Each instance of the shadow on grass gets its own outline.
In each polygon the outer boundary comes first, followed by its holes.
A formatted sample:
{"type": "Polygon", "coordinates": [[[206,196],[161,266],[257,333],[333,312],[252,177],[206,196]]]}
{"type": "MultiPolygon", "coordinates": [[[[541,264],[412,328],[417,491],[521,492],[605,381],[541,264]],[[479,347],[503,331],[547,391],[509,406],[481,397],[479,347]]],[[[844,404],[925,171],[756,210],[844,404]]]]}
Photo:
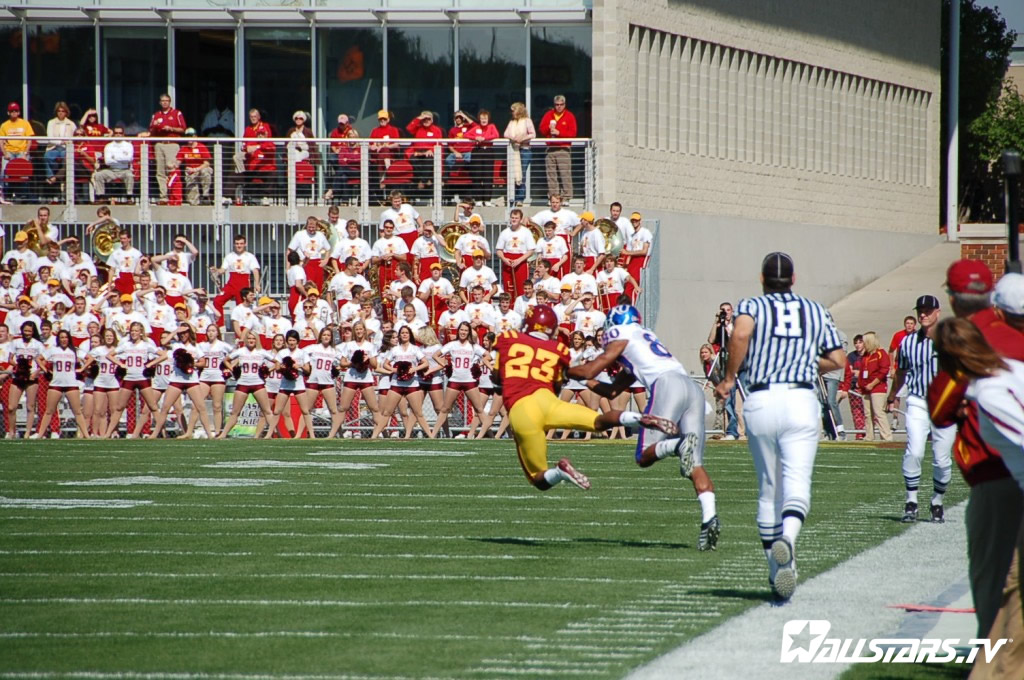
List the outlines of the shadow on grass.
{"type": "Polygon", "coordinates": [[[767,583],[763,589],[751,590],[731,588],[695,589],[689,590],[688,593],[692,595],[705,595],[734,600],[740,600],[758,602],[770,602],[772,598],[770,590],[767,583]]]}
{"type": "MultiPolygon", "coordinates": [[[[692,548],[690,544],[652,541],[642,541],[619,539],[589,538],[573,538],[568,542],[580,544],[592,544],[616,546],[626,548],[638,548],[678,550],[692,548]]],[[[468,540],[505,545],[515,545],[535,547],[547,547],[555,544],[555,542],[549,542],[542,539],[532,539],[517,537],[475,537],[468,540]]],[[[562,544],[563,540],[556,543],[562,544]]]]}

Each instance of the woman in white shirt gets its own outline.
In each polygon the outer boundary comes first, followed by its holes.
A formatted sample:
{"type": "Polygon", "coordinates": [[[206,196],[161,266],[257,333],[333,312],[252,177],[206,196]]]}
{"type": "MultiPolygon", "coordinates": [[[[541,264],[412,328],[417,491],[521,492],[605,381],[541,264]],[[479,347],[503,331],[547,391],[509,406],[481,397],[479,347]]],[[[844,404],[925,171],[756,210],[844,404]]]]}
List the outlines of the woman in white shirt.
{"type": "Polygon", "coordinates": [[[449,378],[443,404],[438,413],[434,431],[431,436],[437,437],[459,395],[464,393],[476,412],[483,411],[487,400],[478,388],[481,361],[484,353],[483,348],[476,344],[474,331],[468,322],[462,322],[458,327],[456,338],[439,349],[433,355],[435,360],[444,365],[449,378]]]}
{"type": "Polygon", "coordinates": [[[312,418],[303,396],[306,390],[304,376],[311,372],[306,351],[299,346],[299,332],[292,330],[285,334],[285,347],[276,354],[274,370],[280,374],[281,380],[280,390],[276,398],[266,438],[272,438],[278,422],[291,398],[295,397],[302,416],[294,436],[299,439],[307,428],[313,437],[312,418]]]}
{"type": "MultiPolygon", "coordinates": [[[[267,400],[270,406],[269,413],[265,416],[261,415],[257,423],[254,438],[259,440],[272,417],[273,408],[280,390],[281,382],[281,375],[273,368],[276,364],[276,356],[286,345],[284,334],[278,333],[271,340],[270,347],[267,351],[268,361],[268,371],[264,383],[267,394],[267,400]]],[[[285,418],[282,422],[289,437],[293,439],[295,432],[290,418],[285,418]]],[[[270,436],[273,436],[274,430],[270,429],[270,436]]]]}
{"type": "MultiPolygon", "coordinates": [[[[35,359],[42,370],[51,373],[47,392],[45,412],[39,423],[38,430],[29,437],[36,440],[44,436],[61,400],[66,398],[79,429],[78,436],[82,438],[88,438],[88,424],[83,414],[80,400],[81,386],[76,373],[78,366],[78,354],[72,343],[70,332],[66,330],[61,330],[57,333],[55,346],[43,350],[35,359]]],[[[59,425],[56,434],[60,434],[59,425]]]]}
{"type": "MultiPolygon", "coordinates": [[[[559,397],[562,401],[570,403],[574,401],[587,407],[596,410],[599,398],[581,381],[569,379],[564,383],[559,397]]],[[[570,337],[570,346],[569,350],[571,367],[583,365],[598,355],[595,351],[586,347],[584,334],[580,331],[574,331],[570,337]]],[[[571,430],[563,430],[561,440],[568,439],[571,430]]],[[[589,440],[592,433],[586,432],[584,438],[589,440]]],[[[549,433],[549,439],[553,438],[554,430],[549,433]]]]}
{"type": "MultiPolygon", "coordinates": [[[[490,409],[480,414],[479,432],[475,435],[475,439],[484,439],[498,415],[502,415],[502,421],[495,435],[495,439],[500,439],[503,435],[508,426],[508,412],[504,406],[500,386],[493,382],[493,368],[498,362],[498,352],[492,348],[496,340],[496,334],[489,333],[485,336],[484,345],[488,349],[482,366],[481,383],[481,392],[491,397],[491,404],[490,409]]],[[[472,436],[472,426],[469,436],[472,436]]]]}
{"type": "Polygon", "coordinates": [[[115,373],[117,366],[108,357],[117,347],[116,333],[110,328],[103,330],[102,339],[96,342],[87,353],[83,370],[92,370],[89,366],[95,366],[96,375],[93,380],[92,431],[99,436],[107,432],[112,403],[121,387],[115,373]]]}
{"type": "Polygon", "coordinates": [[[57,101],[54,111],[55,117],[47,121],[46,136],[52,140],[48,142],[44,155],[44,162],[46,170],[46,183],[54,186],[65,173],[66,146],[59,139],[69,139],[73,137],[77,126],[69,117],[69,107],[64,101],[57,101]]]}
{"type": "MultiPolygon", "coordinates": [[[[324,405],[331,414],[331,428],[327,438],[330,439],[336,436],[343,422],[344,412],[339,412],[335,380],[339,373],[338,366],[341,356],[337,348],[333,346],[333,333],[331,329],[325,328],[320,331],[317,344],[305,349],[310,372],[306,385],[305,401],[307,410],[314,409],[318,396],[322,396],[324,405]]],[[[310,428],[310,438],[316,438],[312,428],[310,428]]]]}
{"type": "Polygon", "coordinates": [[[339,347],[340,357],[340,367],[344,370],[343,379],[343,387],[338,408],[343,415],[347,414],[357,394],[361,396],[372,415],[375,425],[379,422],[380,416],[378,401],[375,394],[373,371],[377,368],[376,347],[368,338],[365,324],[360,319],[352,324],[352,339],[339,347]]]}
{"type": "Polygon", "coordinates": [[[14,439],[16,431],[16,413],[23,394],[26,400],[26,436],[30,433],[36,411],[38,388],[38,364],[36,359],[45,348],[39,339],[38,329],[34,321],[24,321],[20,327],[21,336],[12,340],[8,344],[9,362],[13,371],[6,407],[7,422],[6,439],[14,439]]]}
{"type": "MultiPolygon", "coordinates": [[[[421,349],[413,344],[412,330],[407,325],[397,332],[398,344],[383,355],[383,366],[377,370],[391,375],[391,387],[381,407],[382,417],[375,428],[371,438],[376,438],[383,430],[401,401],[405,400],[425,435],[430,437],[431,430],[423,415],[422,409],[423,395],[419,388],[416,373],[429,365],[421,349]]],[[[405,423],[405,439],[411,438],[414,421],[410,420],[405,423]]]]}
{"type": "Polygon", "coordinates": [[[225,439],[237,422],[249,395],[252,394],[261,410],[261,421],[269,417],[272,410],[265,383],[270,374],[269,367],[275,363],[269,352],[258,348],[258,336],[251,331],[246,334],[243,347],[235,349],[228,354],[225,360],[227,366],[236,379],[236,383],[231,412],[226,424],[217,437],[219,439],[225,439]]]}
{"type": "Polygon", "coordinates": [[[516,102],[511,105],[512,118],[504,131],[503,136],[510,140],[512,151],[511,167],[513,171],[515,188],[514,193],[514,202],[520,205],[525,198],[526,190],[525,178],[532,159],[532,153],[530,147],[530,141],[536,137],[536,131],[533,122],[529,117],[525,104],[521,102],[516,102]]]}
{"type": "MultiPolygon", "coordinates": [[[[115,396],[108,394],[108,402],[111,406],[110,420],[104,437],[111,438],[118,427],[120,418],[128,403],[129,398],[133,398],[137,390],[146,405],[155,414],[159,409],[158,403],[159,395],[152,387],[147,371],[161,361],[161,354],[154,343],[146,336],[144,324],[137,321],[129,325],[128,334],[107,357],[116,365],[115,376],[120,376],[120,388],[115,396]]],[[[135,437],[143,418],[137,418],[133,429],[126,432],[126,439],[135,437]]]]}
{"type": "Polygon", "coordinates": [[[212,420],[215,430],[206,432],[209,437],[217,437],[220,433],[219,427],[223,421],[223,412],[224,394],[226,390],[226,377],[230,375],[230,371],[225,372],[222,364],[233,347],[221,339],[220,330],[216,324],[209,324],[206,329],[206,341],[198,344],[200,355],[205,361],[205,367],[199,375],[199,388],[202,398],[193,402],[192,414],[189,420],[185,436],[192,436],[200,411],[205,412],[205,402],[208,397],[212,403],[213,416],[212,420]]]}
{"type": "MultiPolygon", "coordinates": [[[[418,376],[420,388],[431,400],[435,414],[439,413],[444,399],[444,365],[435,358],[436,352],[440,350],[442,345],[434,331],[428,327],[423,327],[416,332],[416,336],[429,364],[427,368],[419,372],[418,376]]],[[[448,435],[448,429],[445,425],[445,434],[448,435]]],[[[442,337],[445,332],[441,329],[442,337]]]]}
{"type": "MultiPolygon", "coordinates": [[[[480,344],[483,354],[480,364],[480,376],[478,384],[478,389],[485,400],[490,399],[500,400],[500,395],[494,395],[494,386],[491,369],[497,357],[497,353],[491,349],[496,341],[496,333],[488,332],[482,339],[480,344]]],[[[483,418],[487,416],[486,408],[474,410],[474,416],[465,435],[467,439],[477,438],[477,429],[481,426],[483,418]]],[[[481,429],[480,434],[486,431],[481,429]]]]}
{"type": "Polygon", "coordinates": [[[197,412],[201,423],[208,437],[214,431],[203,403],[203,395],[199,379],[199,373],[206,365],[206,360],[199,348],[194,331],[190,325],[179,326],[176,341],[171,344],[168,351],[162,355],[162,360],[171,362],[174,368],[168,388],[164,395],[163,404],[155,419],[151,437],[156,438],[161,434],[169,414],[175,403],[182,394],[187,394],[193,405],[193,413],[197,412]]]}

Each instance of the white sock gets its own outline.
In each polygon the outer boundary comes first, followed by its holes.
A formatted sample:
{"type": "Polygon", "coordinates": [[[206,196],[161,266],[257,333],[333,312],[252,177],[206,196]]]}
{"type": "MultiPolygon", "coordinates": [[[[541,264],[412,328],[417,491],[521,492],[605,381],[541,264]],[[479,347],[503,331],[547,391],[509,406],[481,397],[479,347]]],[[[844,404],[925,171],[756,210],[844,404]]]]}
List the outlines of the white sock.
{"type": "Polygon", "coordinates": [[[787,516],[783,518],[783,536],[789,539],[791,545],[795,546],[799,534],[802,527],[803,521],[797,517],[793,516],[787,516]]]}
{"type": "Polygon", "coordinates": [[[708,491],[698,494],[697,498],[701,506],[702,514],[702,523],[708,523],[716,514],[715,493],[710,491],[708,491]]]}
{"type": "Polygon", "coordinates": [[[678,455],[676,448],[681,440],[678,438],[673,438],[659,441],[655,445],[655,457],[660,460],[668,457],[678,455]]]}
{"type": "Polygon", "coordinates": [[[550,468],[544,472],[544,479],[552,486],[556,485],[567,478],[559,468],[550,468]]]}
{"type": "Polygon", "coordinates": [[[943,502],[944,494],[933,494],[931,504],[932,505],[942,506],[943,502]]]}
{"type": "Polygon", "coordinates": [[[906,502],[915,503],[915,505],[918,501],[918,490],[906,490],[906,502]]]}
{"type": "Polygon", "coordinates": [[[639,424],[643,414],[632,411],[623,411],[619,417],[619,424],[626,426],[630,426],[639,424]]]}

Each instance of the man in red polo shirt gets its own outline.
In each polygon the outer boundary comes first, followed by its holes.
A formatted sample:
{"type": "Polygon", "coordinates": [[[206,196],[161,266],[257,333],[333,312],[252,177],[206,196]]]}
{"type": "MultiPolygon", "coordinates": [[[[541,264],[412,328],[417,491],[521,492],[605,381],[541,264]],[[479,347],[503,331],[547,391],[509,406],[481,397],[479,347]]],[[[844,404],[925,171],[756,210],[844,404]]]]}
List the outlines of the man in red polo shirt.
{"type": "MultiPolygon", "coordinates": [[[[151,118],[149,129],[150,136],[157,138],[175,138],[181,136],[187,128],[182,112],[171,106],[171,99],[169,94],[163,93],[159,99],[160,108],[151,118]]],[[[172,159],[176,160],[179,150],[179,144],[174,141],[162,141],[154,144],[154,150],[157,180],[159,185],[160,201],[165,203],[168,199],[168,173],[172,159]]]]}
{"type": "MultiPolygon", "coordinates": [[[[573,186],[570,149],[571,144],[567,142],[548,143],[545,163],[548,188],[548,194],[560,194],[567,203],[572,199],[573,186]]],[[[566,109],[566,98],[562,95],[558,95],[553,98],[554,108],[546,112],[542,118],[537,130],[541,137],[556,139],[573,138],[577,136],[577,123],[573,113],[566,109]]]]}

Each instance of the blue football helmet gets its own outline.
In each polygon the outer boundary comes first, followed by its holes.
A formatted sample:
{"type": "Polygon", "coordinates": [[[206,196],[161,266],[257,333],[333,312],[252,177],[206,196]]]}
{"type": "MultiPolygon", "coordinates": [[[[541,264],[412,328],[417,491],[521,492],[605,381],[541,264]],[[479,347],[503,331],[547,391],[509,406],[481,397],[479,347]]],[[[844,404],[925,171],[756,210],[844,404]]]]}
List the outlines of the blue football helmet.
{"type": "Polygon", "coordinates": [[[629,324],[634,324],[641,325],[642,321],[640,312],[632,305],[623,304],[618,305],[611,309],[607,317],[609,326],[613,326],[629,324]]]}

